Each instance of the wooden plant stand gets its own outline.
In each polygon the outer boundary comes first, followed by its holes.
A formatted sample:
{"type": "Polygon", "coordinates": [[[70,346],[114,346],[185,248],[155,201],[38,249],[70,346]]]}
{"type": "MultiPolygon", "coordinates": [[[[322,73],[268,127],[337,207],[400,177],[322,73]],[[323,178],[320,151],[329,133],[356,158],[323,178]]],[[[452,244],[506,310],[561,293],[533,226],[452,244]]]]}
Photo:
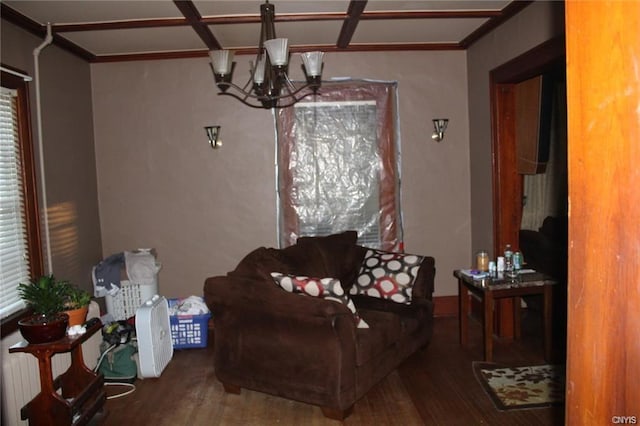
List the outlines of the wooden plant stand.
{"type": "Polygon", "coordinates": [[[21,420],[29,420],[30,425],[86,425],[96,413],[101,410],[106,400],[103,376],[88,369],[84,363],[81,344],[102,328],[99,321],[87,329],[86,333],[80,336],[66,337],[57,341],[43,344],[28,344],[25,340],[10,347],[9,353],[20,352],[29,353],[38,359],[41,388],[41,392],[21,409],[21,420]],[[52,374],[51,359],[54,354],[71,352],[71,365],[66,371],[54,380],[52,374]]]}

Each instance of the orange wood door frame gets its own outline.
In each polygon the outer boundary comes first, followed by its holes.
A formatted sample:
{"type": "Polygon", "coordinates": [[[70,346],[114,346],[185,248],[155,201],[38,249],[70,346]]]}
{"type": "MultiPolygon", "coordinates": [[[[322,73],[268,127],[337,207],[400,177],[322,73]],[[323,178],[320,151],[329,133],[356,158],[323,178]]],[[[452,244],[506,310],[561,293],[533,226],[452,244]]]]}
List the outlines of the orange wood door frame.
{"type": "Polygon", "coordinates": [[[568,349],[567,360],[566,425],[640,424],[640,171],[640,113],[640,1],[568,1],[566,5],[569,198],[568,349]]]}
{"type": "MultiPolygon", "coordinates": [[[[564,67],[565,49],[564,36],[548,41],[504,64],[490,72],[493,179],[493,206],[494,252],[496,256],[503,251],[506,244],[511,244],[513,248],[518,248],[518,238],[522,213],[523,177],[517,171],[517,165],[515,135],[515,84],[559,67],[564,67]]],[[[514,337],[513,300],[503,299],[497,304],[495,317],[497,334],[503,337],[514,337]]]]}
{"type": "MultiPolygon", "coordinates": [[[[492,85],[492,124],[495,136],[492,142],[492,149],[494,161],[493,191],[494,231],[494,245],[493,249],[497,256],[504,251],[506,244],[511,244],[514,249],[518,248],[518,234],[522,212],[523,179],[517,172],[517,166],[515,134],[515,95],[514,84],[508,83],[494,83],[492,85]]],[[[514,337],[513,298],[508,298],[497,300],[494,319],[496,323],[493,327],[501,337],[514,337]]]]}

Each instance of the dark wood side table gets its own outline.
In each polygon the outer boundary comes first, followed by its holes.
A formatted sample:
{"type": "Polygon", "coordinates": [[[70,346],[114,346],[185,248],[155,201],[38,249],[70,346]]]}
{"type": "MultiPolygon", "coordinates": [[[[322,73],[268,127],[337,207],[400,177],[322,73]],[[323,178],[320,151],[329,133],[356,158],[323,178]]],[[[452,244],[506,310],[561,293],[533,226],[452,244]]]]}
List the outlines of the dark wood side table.
{"type": "Polygon", "coordinates": [[[21,409],[21,420],[29,420],[29,425],[85,425],[103,406],[106,400],[103,375],[95,373],[86,367],[83,358],[81,344],[102,328],[99,321],[87,329],[85,334],[74,337],[66,337],[58,341],[42,344],[28,344],[25,340],[10,347],[9,353],[19,352],[30,353],[38,359],[41,388],[41,392],[21,409]],[[54,380],[52,374],[51,359],[54,354],[71,352],[71,364],[68,370],[54,380]],[[60,388],[61,393],[56,392],[60,388]]]}
{"type": "Polygon", "coordinates": [[[504,298],[514,298],[514,303],[515,338],[520,337],[520,296],[542,294],[544,299],[543,306],[544,353],[546,361],[550,361],[552,357],[552,304],[553,292],[552,286],[557,283],[541,273],[531,273],[521,274],[519,282],[513,283],[509,280],[500,278],[476,280],[456,269],[453,274],[458,279],[459,295],[459,311],[460,319],[459,323],[460,343],[465,346],[468,342],[469,293],[474,294],[481,300],[482,308],[484,360],[488,362],[492,361],[493,355],[493,316],[495,299],[504,298]]]}

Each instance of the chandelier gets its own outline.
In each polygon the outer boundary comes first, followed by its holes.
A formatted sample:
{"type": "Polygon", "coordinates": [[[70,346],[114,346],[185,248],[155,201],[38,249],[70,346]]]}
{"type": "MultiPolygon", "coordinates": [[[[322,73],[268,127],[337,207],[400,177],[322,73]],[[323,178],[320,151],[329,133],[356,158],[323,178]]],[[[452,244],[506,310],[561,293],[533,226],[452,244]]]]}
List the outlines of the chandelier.
{"type": "Polygon", "coordinates": [[[323,52],[317,51],[302,53],[303,69],[307,83],[297,86],[290,79],[288,75],[288,67],[290,54],[288,50],[288,40],[284,38],[275,38],[275,7],[267,1],[260,6],[261,18],[261,30],[257,55],[254,62],[250,62],[250,76],[246,84],[242,88],[232,82],[233,73],[236,64],[233,60],[233,51],[227,50],[210,50],[211,65],[217,86],[219,90],[219,95],[226,95],[234,97],[246,105],[255,108],[285,108],[291,106],[307,96],[316,93],[321,85],[321,76],[323,65],[323,52]]]}

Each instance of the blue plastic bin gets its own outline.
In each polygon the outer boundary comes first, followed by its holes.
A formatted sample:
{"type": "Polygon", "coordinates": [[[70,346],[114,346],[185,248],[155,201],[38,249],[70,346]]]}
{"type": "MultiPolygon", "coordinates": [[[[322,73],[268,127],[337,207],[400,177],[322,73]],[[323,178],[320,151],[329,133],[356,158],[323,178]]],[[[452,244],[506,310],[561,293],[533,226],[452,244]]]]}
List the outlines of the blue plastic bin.
{"type": "MultiPolygon", "coordinates": [[[[171,315],[170,320],[171,336],[174,349],[197,348],[202,348],[207,347],[208,333],[208,323],[211,313],[199,315],[171,315]]],[[[168,299],[169,308],[178,304],[181,299],[168,299]]]]}

